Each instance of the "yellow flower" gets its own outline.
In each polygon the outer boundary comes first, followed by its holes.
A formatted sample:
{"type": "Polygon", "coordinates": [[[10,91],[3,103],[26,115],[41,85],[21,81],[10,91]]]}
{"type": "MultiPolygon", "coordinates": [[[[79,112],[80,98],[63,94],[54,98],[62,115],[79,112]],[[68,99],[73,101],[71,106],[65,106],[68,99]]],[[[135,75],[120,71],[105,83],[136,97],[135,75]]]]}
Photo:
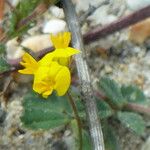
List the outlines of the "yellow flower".
{"type": "Polygon", "coordinates": [[[57,91],[58,96],[61,96],[65,94],[69,87],[71,78],[70,76],[70,72],[68,68],[64,66],[59,65],[57,62],[53,62],[52,61],[51,66],[40,66],[35,75],[33,86],[33,90],[39,93],[39,94],[43,94],[41,95],[46,98],[50,95],[51,95],[52,91],[55,90],[57,91]]]}
{"type": "Polygon", "coordinates": [[[64,95],[67,91],[69,87],[71,81],[70,72],[67,66],[69,65],[70,59],[71,56],[80,52],[80,51],[70,47],[68,47],[69,43],[70,43],[71,35],[69,32],[64,32],[66,33],[61,33],[56,36],[51,36],[52,41],[56,49],[53,52],[49,53],[43,57],[40,61],[36,61],[32,56],[27,53],[24,54],[22,60],[20,64],[24,66],[25,68],[21,70],[19,70],[20,73],[27,74],[33,74],[34,76],[33,90],[40,94],[42,94],[43,97],[47,98],[55,89],[57,93],[59,97],[60,96],[64,95]]]}

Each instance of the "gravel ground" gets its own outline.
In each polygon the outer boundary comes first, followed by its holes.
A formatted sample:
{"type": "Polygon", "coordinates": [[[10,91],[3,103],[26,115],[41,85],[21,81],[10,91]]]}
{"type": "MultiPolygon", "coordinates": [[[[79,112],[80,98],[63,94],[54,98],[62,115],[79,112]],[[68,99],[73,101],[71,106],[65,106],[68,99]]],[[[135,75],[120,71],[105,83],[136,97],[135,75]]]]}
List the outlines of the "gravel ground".
{"type": "MultiPolygon", "coordinates": [[[[107,75],[114,79],[121,84],[134,84],[141,88],[149,99],[150,97],[150,55],[150,40],[145,41],[145,43],[138,45],[136,45],[129,40],[128,35],[129,29],[125,29],[123,30],[103,39],[97,41],[91,44],[86,46],[87,54],[87,60],[91,73],[92,71],[91,78],[92,76],[93,85],[96,85],[96,83],[101,76],[107,75]]],[[[61,128],[56,131],[36,131],[38,132],[33,131],[23,128],[19,118],[22,112],[22,108],[21,104],[23,95],[27,92],[28,87],[30,87],[29,81],[25,84],[22,83],[20,84],[17,83],[13,85],[13,93],[10,99],[6,110],[2,109],[3,106],[0,107],[0,150],[46,150],[50,149],[55,150],[73,150],[74,141],[71,135],[71,131],[67,129],[61,128]]],[[[103,25],[115,20],[129,12],[128,8],[125,4],[125,0],[112,0],[109,5],[103,6],[96,10],[94,14],[87,18],[82,28],[82,32],[84,33],[91,28],[99,23],[103,25]]],[[[144,119],[146,122],[147,127],[145,132],[142,137],[138,137],[130,132],[126,129],[122,127],[119,123],[111,122],[111,124],[115,127],[118,137],[116,138],[120,139],[120,147],[124,150],[150,150],[148,146],[144,149],[145,143],[150,145],[150,118],[144,115],[144,119]]],[[[58,18],[54,14],[50,14],[51,10],[45,13],[43,17],[39,18],[39,26],[34,28],[29,31],[29,34],[32,35],[39,34],[39,30],[42,30],[42,22],[47,22],[51,18],[58,18]]],[[[78,0],[74,0],[77,6],[76,8],[79,15],[81,14],[81,10],[87,11],[90,1],[94,6],[99,2],[98,0],[88,1],[83,0],[79,2],[78,0]]],[[[64,18],[62,14],[60,18],[64,18]]]]}

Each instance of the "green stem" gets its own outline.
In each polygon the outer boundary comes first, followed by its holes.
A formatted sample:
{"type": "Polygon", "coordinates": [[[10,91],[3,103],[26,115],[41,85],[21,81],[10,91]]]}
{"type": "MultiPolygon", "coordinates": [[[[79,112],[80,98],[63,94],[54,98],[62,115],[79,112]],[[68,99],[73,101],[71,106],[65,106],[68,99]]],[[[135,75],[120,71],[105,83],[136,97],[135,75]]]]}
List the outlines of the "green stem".
{"type": "Polygon", "coordinates": [[[79,142],[79,150],[82,150],[82,127],[80,118],[78,112],[77,108],[71,95],[68,91],[67,93],[69,102],[70,103],[72,108],[74,112],[75,117],[77,122],[78,128],[79,142]]]}

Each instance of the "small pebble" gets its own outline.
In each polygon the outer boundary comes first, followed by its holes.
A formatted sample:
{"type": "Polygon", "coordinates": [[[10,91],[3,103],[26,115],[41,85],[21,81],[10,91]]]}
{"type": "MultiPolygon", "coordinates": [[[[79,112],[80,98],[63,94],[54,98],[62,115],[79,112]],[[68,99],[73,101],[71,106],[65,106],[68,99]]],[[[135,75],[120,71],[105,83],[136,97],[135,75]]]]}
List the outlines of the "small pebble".
{"type": "Polygon", "coordinates": [[[52,14],[53,15],[57,18],[62,19],[64,18],[64,14],[63,9],[60,8],[56,6],[51,6],[50,9],[50,11],[52,14]]]}
{"type": "MultiPolygon", "coordinates": [[[[21,45],[29,49],[34,52],[39,52],[41,50],[52,46],[51,40],[50,39],[50,35],[48,34],[41,34],[43,35],[38,35],[30,37],[22,41],[20,45],[21,45]]],[[[9,60],[13,60],[21,58],[24,53],[24,51],[22,47],[18,46],[20,44],[18,43],[17,43],[16,39],[14,39],[9,41],[8,41],[6,46],[7,58],[9,60]]]]}
{"type": "Polygon", "coordinates": [[[58,19],[52,19],[48,21],[44,26],[42,31],[44,32],[42,33],[49,33],[58,34],[56,33],[61,32],[65,31],[66,26],[66,22],[64,20],[58,19]]]}
{"type": "Polygon", "coordinates": [[[150,0],[126,0],[126,1],[128,8],[135,11],[136,10],[138,10],[146,6],[150,5],[150,0]]]}

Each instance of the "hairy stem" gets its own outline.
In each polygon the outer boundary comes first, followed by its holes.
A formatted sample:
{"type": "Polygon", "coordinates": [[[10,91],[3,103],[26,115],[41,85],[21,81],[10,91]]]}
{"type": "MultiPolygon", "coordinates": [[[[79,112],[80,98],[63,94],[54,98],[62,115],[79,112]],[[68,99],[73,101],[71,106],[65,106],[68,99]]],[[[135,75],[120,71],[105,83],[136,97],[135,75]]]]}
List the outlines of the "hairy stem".
{"type": "Polygon", "coordinates": [[[125,109],[133,111],[140,113],[145,114],[150,116],[150,108],[148,107],[143,106],[143,105],[132,103],[128,103],[128,104],[124,106],[124,110],[125,109]]]}
{"type": "Polygon", "coordinates": [[[78,111],[75,104],[73,99],[70,93],[69,92],[67,93],[69,101],[74,112],[75,117],[77,122],[78,128],[79,142],[79,150],[82,150],[82,126],[81,121],[79,116],[78,111]]]}
{"type": "Polygon", "coordinates": [[[134,24],[147,18],[150,17],[150,5],[137,11],[127,16],[117,20],[118,21],[115,21],[109,24],[104,26],[105,27],[99,27],[101,26],[96,27],[91,31],[87,33],[83,36],[84,40],[85,45],[86,44],[94,41],[98,39],[103,38],[106,36],[111,34],[124,28],[129,27],[129,26],[134,24]]]}
{"type": "MultiPolygon", "coordinates": [[[[120,109],[123,110],[128,110],[139,113],[145,114],[150,116],[150,108],[142,105],[140,104],[139,104],[128,102],[127,104],[123,106],[124,107],[120,109]]],[[[102,100],[104,100],[108,103],[109,103],[108,98],[107,96],[102,94],[100,91],[96,90],[95,91],[95,95],[98,97],[102,100]]],[[[109,105],[112,106],[113,110],[114,108],[112,105],[112,104],[109,105]]]]}

